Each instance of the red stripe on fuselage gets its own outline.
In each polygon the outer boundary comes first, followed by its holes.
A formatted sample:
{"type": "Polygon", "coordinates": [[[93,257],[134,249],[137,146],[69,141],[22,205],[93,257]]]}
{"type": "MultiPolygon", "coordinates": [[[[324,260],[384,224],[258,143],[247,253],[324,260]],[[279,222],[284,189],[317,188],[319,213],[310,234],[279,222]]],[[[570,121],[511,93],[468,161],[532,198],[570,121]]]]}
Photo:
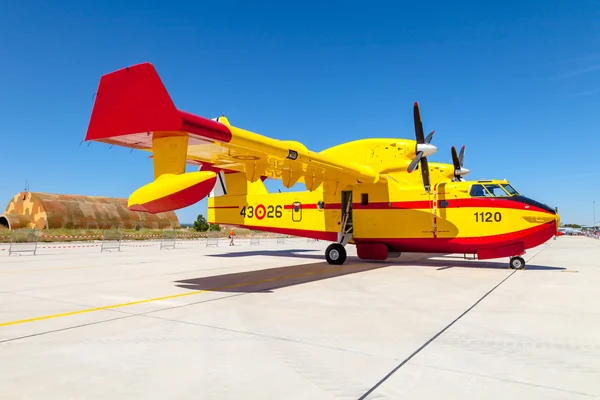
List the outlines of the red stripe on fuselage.
{"type": "MultiPolygon", "coordinates": [[[[509,199],[487,198],[467,198],[463,199],[438,200],[438,210],[446,208],[496,208],[519,209],[547,213],[552,214],[550,211],[544,210],[538,207],[509,199]],[[446,202],[446,206],[442,207],[439,203],[446,202]]],[[[433,201],[424,200],[422,201],[386,202],[374,202],[364,206],[360,203],[353,203],[353,209],[358,210],[379,209],[432,209],[433,205],[433,201]]]]}
{"type": "Polygon", "coordinates": [[[520,209],[545,213],[554,214],[551,212],[535,206],[514,200],[512,200],[505,198],[468,198],[466,199],[460,199],[446,200],[448,204],[447,208],[467,208],[471,207],[476,208],[482,207],[489,208],[497,208],[520,209]]]}
{"type": "MultiPolygon", "coordinates": [[[[544,210],[538,207],[509,199],[487,198],[467,198],[465,199],[438,200],[438,210],[446,208],[494,208],[517,209],[547,213],[552,214],[550,211],[544,210]],[[446,207],[439,206],[443,202],[447,202],[446,207]]],[[[432,209],[434,201],[422,200],[420,201],[372,202],[366,205],[359,203],[353,203],[352,208],[355,210],[380,210],[403,209],[407,210],[414,209],[432,209]]],[[[341,203],[325,203],[325,209],[341,209],[341,203]]],[[[311,209],[317,209],[317,204],[301,204],[302,210],[311,209]]],[[[293,209],[294,205],[284,205],[284,209],[293,209]]]]}
{"type": "MultiPolygon", "coordinates": [[[[402,252],[447,253],[464,253],[473,254],[479,250],[496,248],[522,242],[526,250],[541,245],[551,238],[556,234],[556,221],[552,222],[516,232],[505,234],[484,237],[444,238],[377,238],[370,239],[366,238],[354,238],[353,242],[357,244],[364,243],[380,243],[388,245],[391,251],[402,252]]],[[[337,241],[337,233],[321,231],[272,227],[245,225],[233,225],[239,227],[262,231],[323,240],[333,242],[337,241]]]]}
{"type": "Polygon", "coordinates": [[[525,249],[535,247],[545,242],[555,235],[557,230],[556,221],[550,222],[520,231],[497,235],[479,237],[429,238],[354,238],[354,243],[383,243],[388,245],[393,251],[402,252],[459,253],[474,253],[478,250],[500,247],[520,242],[524,243],[525,249]]]}
{"type": "MultiPolygon", "coordinates": [[[[338,203],[331,203],[329,204],[325,204],[324,208],[327,209],[340,209],[342,204],[338,203]]],[[[304,210],[309,209],[318,209],[318,205],[316,204],[300,204],[300,208],[304,210]]],[[[291,205],[284,205],[284,209],[289,210],[294,209],[294,204],[289,204],[291,205]]]]}
{"type": "Polygon", "coordinates": [[[359,203],[353,203],[353,209],[358,210],[365,210],[372,209],[370,210],[378,209],[376,210],[387,209],[430,209],[432,206],[432,201],[405,201],[401,202],[373,202],[366,205],[359,203]]]}

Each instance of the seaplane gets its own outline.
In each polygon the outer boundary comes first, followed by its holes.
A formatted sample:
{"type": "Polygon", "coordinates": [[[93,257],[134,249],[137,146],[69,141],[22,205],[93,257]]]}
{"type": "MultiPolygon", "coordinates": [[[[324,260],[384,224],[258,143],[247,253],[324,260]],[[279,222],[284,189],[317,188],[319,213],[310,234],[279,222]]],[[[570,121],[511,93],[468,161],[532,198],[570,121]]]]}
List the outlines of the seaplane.
{"type": "Polygon", "coordinates": [[[459,152],[451,148],[452,164],[429,162],[428,158],[438,150],[432,142],[434,131],[425,136],[418,102],[413,107],[415,138],[367,138],[341,144],[318,152],[310,150],[299,141],[274,139],[232,125],[226,117],[206,118],[176,108],[152,63],[140,63],[101,76],[85,139],[150,152],[153,163],[154,180],[132,192],[127,201],[131,210],[153,213],[182,209],[208,197],[208,222],[331,242],[324,251],[328,264],[339,265],[346,261],[348,245],[356,246],[356,255],[363,260],[386,260],[411,252],[472,255],[478,259],[508,258],[508,268],[523,270],[525,250],[541,245],[557,234],[560,218],[556,209],[523,195],[506,180],[497,179],[468,181],[464,178],[470,171],[464,167],[464,145],[459,152]],[[284,187],[304,186],[305,190],[269,193],[264,183],[266,179],[279,179],[284,187]],[[198,166],[198,171],[186,172],[186,165],[198,166]]]}

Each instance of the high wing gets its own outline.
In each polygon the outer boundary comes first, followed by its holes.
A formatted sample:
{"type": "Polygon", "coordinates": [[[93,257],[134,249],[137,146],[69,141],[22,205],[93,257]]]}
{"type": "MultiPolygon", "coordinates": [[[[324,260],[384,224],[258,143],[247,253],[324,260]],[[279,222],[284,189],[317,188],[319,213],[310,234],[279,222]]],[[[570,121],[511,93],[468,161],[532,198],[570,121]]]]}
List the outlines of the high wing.
{"type": "Polygon", "coordinates": [[[277,140],[233,126],[224,117],[209,119],[177,109],[152,64],[142,63],[107,74],[101,77],[85,141],[95,141],[153,152],[155,173],[155,179],[166,173],[176,174],[183,172],[180,167],[174,168],[168,158],[185,147],[185,161],[211,168],[241,172],[246,172],[248,180],[254,182],[263,177],[278,178],[288,188],[299,182],[305,182],[308,191],[313,191],[324,181],[338,182],[343,185],[351,184],[385,182],[385,178],[378,171],[367,166],[311,151],[299,142],[277,140]],[[159,145],[160,140],[166,138],[164,145],[159,145]],[[160,153],[161,160],[156,159],[160,153]]]}

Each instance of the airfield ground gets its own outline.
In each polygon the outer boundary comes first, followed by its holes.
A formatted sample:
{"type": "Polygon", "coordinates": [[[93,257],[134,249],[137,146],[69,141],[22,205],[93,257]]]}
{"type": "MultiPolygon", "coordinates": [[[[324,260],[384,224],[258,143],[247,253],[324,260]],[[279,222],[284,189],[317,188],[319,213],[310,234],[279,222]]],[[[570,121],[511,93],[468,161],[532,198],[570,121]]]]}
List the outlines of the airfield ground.
{"type": "Polygon", "coordinates": [[[207,247],[201,242],[181,242],[173,249],[160,250],[157,241],[124,245],[119,252],[100,252],[99,247],[62,247],[58,244],[38,249],[38,255],[9,255],[0,250],[0,398],[7,399],[335,399],[534,399],[585,399],[600,396],[600,241],[582,237],[561,237],[527,252],[528,270],[507,270],[507,260],[467,261],[460,255],[432,256],[409,253],[392,262],[366,263],[355,258],[352,250],[345,266],[329,266],[322,260],[326,243],[294,239],[282,244],[272,240],[253,245],[246,241],[230,248],[224,240],[219,247],[207,247]]]}

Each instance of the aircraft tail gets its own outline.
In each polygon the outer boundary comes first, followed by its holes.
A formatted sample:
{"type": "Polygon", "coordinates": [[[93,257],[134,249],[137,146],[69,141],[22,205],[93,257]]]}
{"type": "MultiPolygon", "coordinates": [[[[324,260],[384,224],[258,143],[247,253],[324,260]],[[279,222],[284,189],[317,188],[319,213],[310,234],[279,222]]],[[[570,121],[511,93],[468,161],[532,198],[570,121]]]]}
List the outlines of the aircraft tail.
{"type": "Polygon", "coordinates": [[[126,147],[141,148],[148,148],[152,138],[148,133],[155,132],[190,132],[209,139],[225,142],[229,142],[232,136],[231,132],[225,124],[209,119],[197,116],[177,109],[153,65],[149,63],[142,63],[107,74],[101,77],[85,140],[89,140],[113,142],[126,147]],[[131,135],[136,136],[126,138],[131,135]]]}
{"type": "Polygon", "coordinates": [[[112,72],[101,77],[85,140],[101,142],[125,147],[153,151],[154,181],[138,189],[129,198],[128,205],[131,210],[155,213],[169,211],[186,207],[199,201],[208,195],[216,183],[216,171],[185,172],[188,146],[199,142],[203,142],[202,138],[219,142],[230,142],[232,134],[227,124],[217,121],[193,115],[177,109],[152,64],[143,63],[112,72]],[[193,139],[189,133],[196,135],[193,139]]]}

